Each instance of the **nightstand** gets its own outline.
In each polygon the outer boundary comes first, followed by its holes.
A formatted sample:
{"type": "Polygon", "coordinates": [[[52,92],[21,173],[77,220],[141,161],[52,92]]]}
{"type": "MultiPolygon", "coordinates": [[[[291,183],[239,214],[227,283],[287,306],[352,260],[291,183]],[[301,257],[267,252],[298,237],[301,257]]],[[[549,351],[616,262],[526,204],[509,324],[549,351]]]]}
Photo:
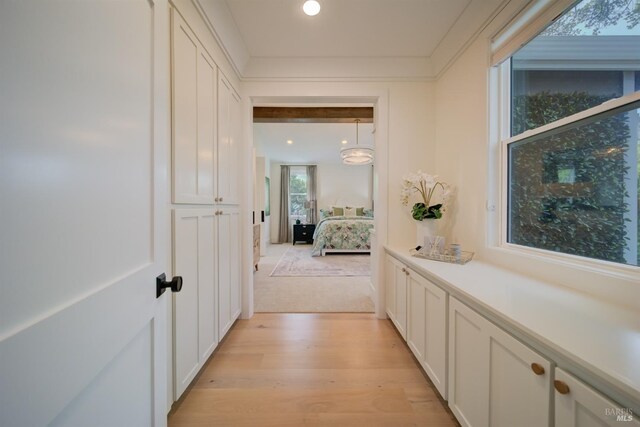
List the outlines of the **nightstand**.
{"type": "Polygon", "coordinates": [[[293,224],[293,244],[302,241],[306,243],[313,244],[313,236],[315,229],[315,224],[293,224]]]}

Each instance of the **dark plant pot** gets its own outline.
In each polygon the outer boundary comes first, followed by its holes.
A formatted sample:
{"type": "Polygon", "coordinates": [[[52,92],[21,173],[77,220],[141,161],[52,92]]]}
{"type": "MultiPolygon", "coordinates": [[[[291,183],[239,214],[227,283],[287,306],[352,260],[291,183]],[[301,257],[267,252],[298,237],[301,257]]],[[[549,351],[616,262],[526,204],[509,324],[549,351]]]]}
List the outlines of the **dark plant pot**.
{"type": "Polygon", "coordinates": [[[301,220],[299,219],[296,220],[296,225],[300,225],[301,224],[301,220]]]}

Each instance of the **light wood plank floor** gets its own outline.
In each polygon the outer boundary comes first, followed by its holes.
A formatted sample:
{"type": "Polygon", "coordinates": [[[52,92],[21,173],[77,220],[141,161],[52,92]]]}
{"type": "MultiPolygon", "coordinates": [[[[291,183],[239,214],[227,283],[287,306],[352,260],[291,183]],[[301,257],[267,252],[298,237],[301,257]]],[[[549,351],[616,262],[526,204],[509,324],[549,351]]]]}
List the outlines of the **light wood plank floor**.
{"type": "Polygon", "coordinates": [[[196,426],[279,426],[341,426],[391,427],[414,426],[458,426],[422,372],[406,346],[389,321],[376,319],[373,314],[266,314],[257,314],[250,320],[239,320],[183,398],[175,404],[169,417],[169,427],[196,426]]]}

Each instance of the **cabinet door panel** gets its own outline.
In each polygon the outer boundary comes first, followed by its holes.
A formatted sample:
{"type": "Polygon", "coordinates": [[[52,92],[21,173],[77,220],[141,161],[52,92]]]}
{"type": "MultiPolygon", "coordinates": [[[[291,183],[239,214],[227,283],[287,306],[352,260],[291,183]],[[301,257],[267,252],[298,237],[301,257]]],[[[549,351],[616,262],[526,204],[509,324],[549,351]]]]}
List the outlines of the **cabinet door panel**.
{"type": "Polygon", "coordinates": [[[234,250],[237,244],[237,239],[239,234],[239,230],[234,229],[234,223],[239,225],[238,218],[238,210],[233,208],[224,208],[218,218],[218,291],[219,323],[219,340],[223,338],[233,323],[237,305],[238,291],[234,287],[238,288],[239,284],[239,271],[235,271],[238,265],[238,255],[234,250]]]}
{"type": "Polygon", "coordinates": [[[174,308],[174,353],[175,399],[179,398],[195,376],[204,361],[211,354],[217,343],[213,321],[215,314],[215,306],[209,303],[213,297],[214,287],[213,268],[211,264],[214,257],[214,212],[209,209],[176,209],[173,213],[173,252],[173,273],[183,277],[183,287],[181,292],[173,294],[174,308]]]}
{"type": "Polygon", "coordinates": [[[197,188],[197,105],[198,101],[197,90],[198,42],[195,36],[177,13],[173,10],[172,17],[173,22],[172,37],[172,74],[173,142],[172,146],[173,162],[173,189],[172,194],[174,203],[198,203],[197,188]]]}
{"type": "Polygon", "coordinates": [[[237,237],[240,236],[240,222],[238,209],[230,212],[230,226],[232,238],[230,240],[230,244],[229,248],[231,257],[230,272],[230,279],[231,289],[230,293],[231,307],[231,322],[235,321],[241,313],[241,281],[240,277],[241,273],[240,262],[241,257],[240,244],[240,239],[237,237]]]}
{"type": "Polygon", "coordinates": [[[421,278],[412,272],[408,277],[409,299],[409,309],[408,316],[409,318],[407,336],[407,343],[417,359],[423,365],[425,359],[426,317],[426,288],[421,278]]]}
{"type": "Polygon", "coordinates": [[[198,331],[199,339],[200,363],[203,364],[208,358],[216,347],[218,342],[216,324],[217,302],[215,288],[215,260],[216,256],[215,245],[216,229],[215,215],[211,214],[199,217],[198,226],[198,301],[199,327],[198,331]]]}
{"type": "Polygon", "coordinates": [[[490,334],[490,370],[489,425],[499,427],[509,427],[519,423],[524,426],[546,426],[550,424],[551,376],[551,363],[496,326],[488,322],[488,330],[490,334]],[[534,362],[544,368],[544,373],[538,376],[534,373],[531,366],[534,362]]]}
{"type": "Polygon", "coordinates": [[[406,270],[405,266],[398,262],[394,262],[394,273],[395,277],[394,281],[396,289],[395,292],[396,305],[395,307],[396,321],[395,323],[402,337],[406,340],[407,336],[406,330],[407,326],[407,300],[408,294],[406,273],[402,270],[406,270]]]}
{"type": "Polygon", "coordinates": [[[197,157],[197,193],[200,199],[209,203],[213,203],[215,182],[214,175],[215,123],[217,72],[216,65],[201,47],[199,47],[197,75],[197,96],[198,100],[197,121],[198,136],[197,157]]]}
{"type": "Polygon", "coordinates": [[[231,118],[230,103],[232,88],[220,72],[218,79],[218,120],[217,165],[218,185],[217,192],[218,198],[222,198],[222,203],[230,203],[231,179],[231,169],[236,166],[231,164],[230,141],[231,137],[230,116],[231,118]]]}
{"type": "Polygon", "coordinates": [[[566,383],[569,387],[569,393],[565,394],[555,393],[555,427],[605,427],[622,426],[639,427],[638,414],[628,412],[612,401],[606,398],[564,370],[555,368],[555,379],[566,383]]]}
{"type": "Polygon", "coordinates": [[[446,381],[447,375],[447,310],[448,306],[447,293],[442,289],[421,277],[425,285],[426,310],[425,319],[425,342],[424,361],[423,366],[428,375],[444,399],[447,399],[447,386],[446,381]]]}
{"type": "Polygon", "coordinates": [[[240,97],[231,89],[229,101],[229,108],[230,134],[228,150],[226,154],[229,167],[227,171],[228,181],[229,179],[228,193],[224,203],[231,204],[239,204],[239,170],[241,143],[241,136],[242,132],[241,123],[242,113],[240,97]]]}
{"type": "Polygon", "coordinates": [[[463,426],[488,427],[488,404],[487,399],[489,388],[489,382],[488,337],[486,329],[486,321],[478,314],[454,298],[450,298],[449,321],[450,336],[449,341],[449,405],[458,420],[463,426]]]}
{"type": "Polygon", "coordinates": [[[393,258],[389,255],[386,255],[385,262],[385,273],[386,281],[385,279],[386,293],[386,311],[390,318],[394,323],[396,322],[395,309],[396,301],[395,294],[396,290],[395,279],[395,267],[393,262],[393,258]]]}

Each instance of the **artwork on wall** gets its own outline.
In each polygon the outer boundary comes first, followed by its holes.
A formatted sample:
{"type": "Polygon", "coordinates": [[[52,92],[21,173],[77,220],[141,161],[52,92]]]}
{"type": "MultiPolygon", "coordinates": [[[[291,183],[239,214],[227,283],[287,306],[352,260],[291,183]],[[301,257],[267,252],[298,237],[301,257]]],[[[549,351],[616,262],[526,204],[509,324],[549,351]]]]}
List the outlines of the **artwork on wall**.
{"type": "Polygon", "coordinates": [[[265,216],[270,216],[270,179],[269,177],[265,177],[265,210],[264,212],[265,216]]]}

